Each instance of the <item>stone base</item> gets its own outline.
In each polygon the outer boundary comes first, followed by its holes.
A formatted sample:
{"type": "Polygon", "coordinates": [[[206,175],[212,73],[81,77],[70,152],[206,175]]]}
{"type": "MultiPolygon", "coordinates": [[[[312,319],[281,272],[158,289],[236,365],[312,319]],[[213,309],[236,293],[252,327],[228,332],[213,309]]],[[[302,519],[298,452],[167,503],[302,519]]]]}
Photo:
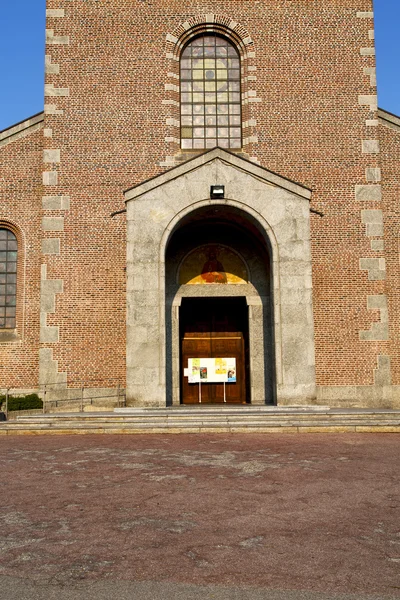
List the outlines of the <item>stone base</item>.
{"type": "Polygon", "coordinates": [[[295,386],[286,385],[278,386],[277,393],[277,406],[307,406],[319,404],[317,400],[316,388],[314,384],[297,385],[295,386]]]}
{"type": "Polygon", "coordinates": [[[400,386],[393,385],[379,386],[374,386],[317,386],[317,404],[323,404],[338,408],[383,408],[400,409],[400,386]]]}
{"type": "Polygon", "coordinates": [[[82,393],[81,388],[68,388],[56,389],[48,387],[44,396],[43,390],[40,395],[46,405],[46,412],[74,412],[81,409],[83,403],[83,411],[111,410],[117,406],[121,406],[125,404],[125,389],[111,388],[84,388],[82,393]]]}

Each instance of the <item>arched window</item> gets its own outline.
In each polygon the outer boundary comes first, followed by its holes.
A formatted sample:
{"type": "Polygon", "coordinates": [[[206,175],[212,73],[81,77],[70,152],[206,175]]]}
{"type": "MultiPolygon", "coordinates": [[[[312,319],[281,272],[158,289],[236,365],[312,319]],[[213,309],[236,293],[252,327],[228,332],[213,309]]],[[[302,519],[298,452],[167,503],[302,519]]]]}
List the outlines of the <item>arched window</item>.
{"type": "Polygon", "coordinates": [[[0,228],[0,329],[14,329],[16,325],[16,298],[17,276],[17,239],[13,232],[4,228],[0,228]]]}
{"type": "Polygon", "coordinates": [[[225,148],[242,148],[241,117],[240,60],[237,49],[226,39],[214,34],[208,34],[196,38],[187,45],[182,52],[180,65],[181,105],[181,143],[182,149],[203,149],[218,146],[225,148]]]}

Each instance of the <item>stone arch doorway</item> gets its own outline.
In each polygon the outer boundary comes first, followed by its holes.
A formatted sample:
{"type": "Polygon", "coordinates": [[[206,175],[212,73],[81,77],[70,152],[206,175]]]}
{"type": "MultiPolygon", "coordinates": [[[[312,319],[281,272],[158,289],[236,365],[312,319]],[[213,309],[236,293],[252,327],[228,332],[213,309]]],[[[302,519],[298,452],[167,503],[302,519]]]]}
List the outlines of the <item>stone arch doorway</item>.
{"type": "Polygon", "coordinates": [[[185,215],[172,232],[166,249],[165,262],[166,383],[167,404],[258,404],[272,404],[276,401],[275,382],[275,371],[272,268],[271,252],[266,237],[248,215],[236,207],[219,205],[201,207],[185,215]],[[210,359],[221,361],[225,364],[219,372],[228,371],[227,359],[234,360],[236,380],[225,384],[220,381],[210,380],[210,359]],[[191,359],[200,359],[204,376],[204,365],[208,364],[208,380],[201,385],[189,370],[195,368],[191,359]]]}
{"type": "Polygon", "coordinates": [[[126,395],[128,406],[162,406],[179,403],[179,311],[183,298],[214,294],[221,297],[244,296],[248,308],[249,320],[250,376],[250,398],[253,405],[276,399],[277,404],[305,404],[316,399],[309,203],[311,191],[268,170],[220,148],[215,148],[126,191],[127,223],[127,341],[126,351],[127,381],[126,395]],[[198,285],[180,284],[176,277],[180,263],[194,247],[212,243],[213,239],[237,252],[250,268],[250,281],[241,285],[198,285]],[[222,200],[211,198],[211,186],[224,186],[226,196],[222,200]],[[253,274],[258,272],[254,259],[265,275],[257,285],[253,274]],[[256,341],[260,351],[253,351],[256,341]]]}

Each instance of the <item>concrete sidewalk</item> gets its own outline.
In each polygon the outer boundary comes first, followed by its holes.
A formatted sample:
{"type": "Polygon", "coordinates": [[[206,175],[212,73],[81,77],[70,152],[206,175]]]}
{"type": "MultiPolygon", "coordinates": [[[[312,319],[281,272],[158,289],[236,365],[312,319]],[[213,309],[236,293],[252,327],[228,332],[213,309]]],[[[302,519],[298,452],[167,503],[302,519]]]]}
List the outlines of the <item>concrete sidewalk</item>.
{"type": "Polygon", "coordinates": [[[47,600],[149,599],[280,600],[382,600],[400,598],[400,558],[399,439],[395,434],[334,435],[238,435],[32,436],[0,437],[0,462],[2,481],[0,524],[0,598],[7,600],[47,600]]]}

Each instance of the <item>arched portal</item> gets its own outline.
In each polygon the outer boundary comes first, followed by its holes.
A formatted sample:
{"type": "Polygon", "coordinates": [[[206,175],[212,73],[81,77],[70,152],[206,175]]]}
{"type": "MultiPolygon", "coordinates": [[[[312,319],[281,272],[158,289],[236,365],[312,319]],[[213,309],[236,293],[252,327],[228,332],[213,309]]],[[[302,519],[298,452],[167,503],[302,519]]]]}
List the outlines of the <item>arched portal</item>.
{"type": "Polygon", "coordinates": [[[215,148],[132,188],[125,193],[127,212],[127,403],[136,406],[162,406],[179,403],[181,397],[180,336],[181,328],[180,311],[191,302],[207,299],[212,320],[216,321],[217,305],[226,307],[229,299],[231,316],[240,312],[241,318],[227,327],[242,327],[240,332],[248,346],[248,360],[245,401],[259,404],[275,400],[279,404],[308,403],[315,399],[315,373],[309,209],[310,191],[263,168],[220,148],[215,148]],[[226,193],[224,198],[213,199],[211,191],[216,184],[226,193]]]}
{"type": "Polygon", "coordinates": [[[249,216],[237,207],[222,205],[200,207],[185,215],[172,232],[166,249],[165,267],[166,374],[167,403],[172,404],[247,404],[272,404],[275,400],[275,370],[271,250],[268,241],[249,216]]]}

